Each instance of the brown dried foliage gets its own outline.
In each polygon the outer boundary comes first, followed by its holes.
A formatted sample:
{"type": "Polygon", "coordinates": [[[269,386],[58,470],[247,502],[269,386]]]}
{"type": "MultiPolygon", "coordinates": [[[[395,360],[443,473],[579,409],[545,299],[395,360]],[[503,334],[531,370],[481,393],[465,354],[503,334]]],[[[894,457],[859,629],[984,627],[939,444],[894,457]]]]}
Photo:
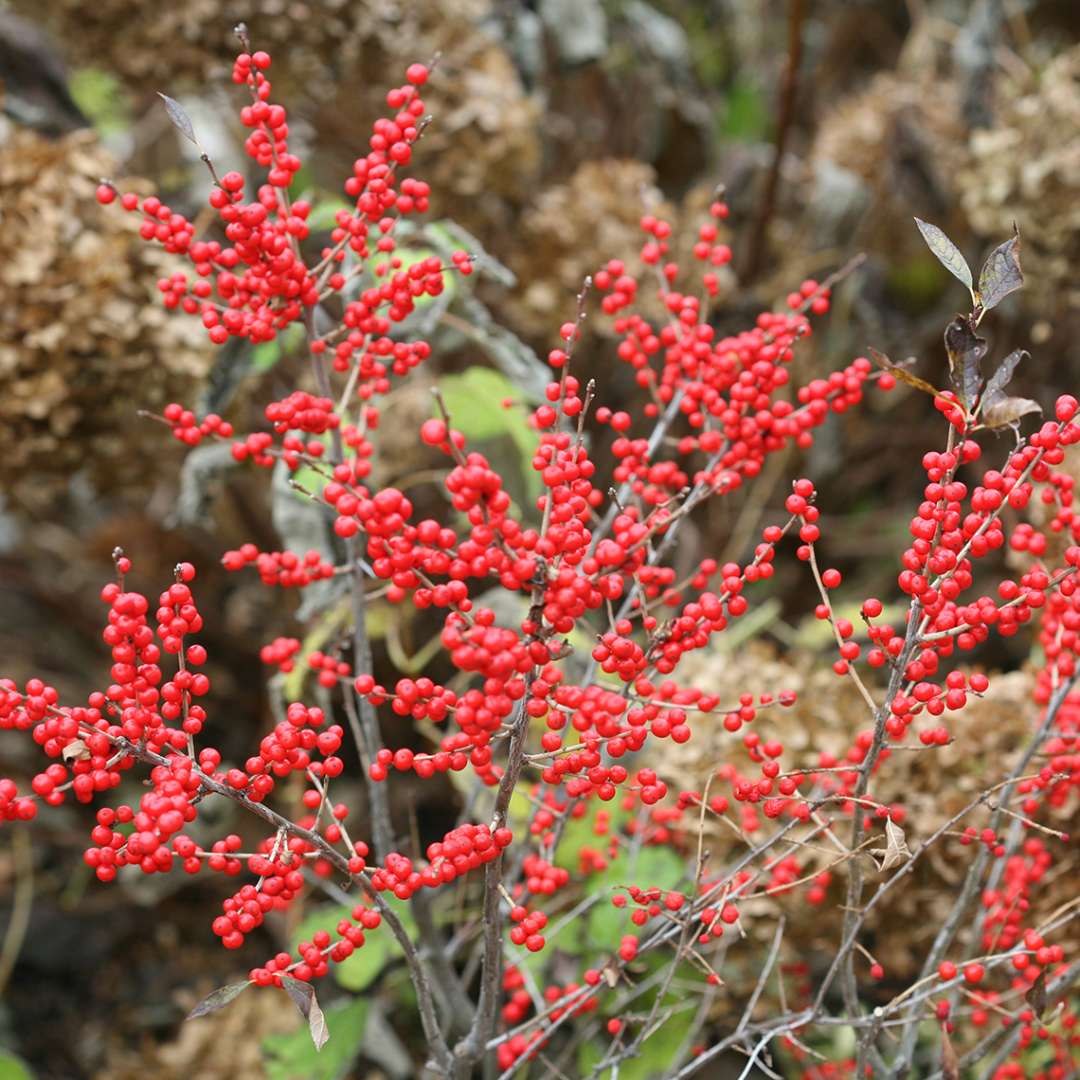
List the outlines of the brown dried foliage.
{"type": "Polygon", "coordinates": [[[994,128],[972,133],[966,167],[956,177],[962,205],[974,229],[982,235],[1008,234],[1014,221],[1022,223],[1024,269],[1032,287],[1022,293],[1027,302],[1049,311],[1064,303],[1080,309],[1080,289],[1077,285],[1076,265],[1080,260],[1080,141],[1062,135],[1080,129],[1080,45],[1053,59],[1041,73],[1030,72],[1000,92],[1001,111],[994,128]]]}
{"type": "Polygon", "coordinates": [[[34,502],[66,485],[72,474],[87,465],[93,479],[111,487],[143,485],[154,472],[154,460],[161,456],[161,431],[136,417],[137,408],[157,408],[170,399],[185,397],[210,365],[210,350],[196,321],[175,317],[159,303],[155,282],[179,266],[170,256],[138,239],[139,221],[121,212],[100,207],[94,195],[99,178],[110,173],[115,164],[90,133],[78,132],[53,142],[26,130],[11,130],[0,154],[0,289],[6,298],[0,318],[0,485],[18,499],[34,502]]]}
{"type": "MultiPolygon", "coordinates": [[[[1032,700],[1033,675],[1025,670],[992,676],[988,694],[947,718],[954,740],[949,746],[927,750],[896,750],[881,764],[872,788],[875,798],[908,811],[901,827],[912,852],[940,826],[988,788],[1004,779],[1038,723],[1038,708],[1032,700]]],[[[782,770],[816,766],[821,750],[843,759],[857,732],[871,727],[867,707],[850,680],[837,677],[811,649],[782,653],[758,641],[734,654],[705,651],[688,656],[680,669],[688,682],[721,695],[722,703],[737,702],[740,692],[789,689],[799,694],[795,707],[763,709],[751,726],[765,740],[775,737],[783,742],[782,770]]],[[[927,851],[905,885],[890,892],[869,918],[867,941],[891,978],[913,976],[933,937],[950,910],[976,847],[961,845],[957,835],[946,835],[927,851]]],[[[711,772],[722,763],[733,760],[747,777],[760,775],[742,747],[742,734],[726,732],[719,716],[698,716],[691,721],[695,736],[688,744],[659,743],[650,761],[674,789],[703,790],[711,772]]],[[[790,910],[786,940],[809,955],[829,961],[843,915],[835,900],[847,876],[842,866],[836,866],[830,898],[807,918],[803,891],[796,892],[794,907],[779,896],[775,903],[790,910]]],[[[711,865],[717,868],[746,849],[734,831],[707,814],[705,846],[713,852],[711,865]]],[[[812,848],[795,854],[807,875],[837,859],[842,853],[824,837],[812,848]]],[[[1045,915],[1071,897],[1068,877],[1047,881],[1034,902],[1045,915]]],[[[776,921],[765,916],[765,901],[749,904],[744,926],[752,934],[759,923],[762,940],[771,937],[776,921]]],[[[842,843],[850,836],[850,820],[835,803],[823,810],[842,843]]],[[[889,873],[878,873],[868,853],[863,855],[867,899],[889,873]]],[[[957,833],[969,824],[981,829],[989,823],[991,810],[979,807],[957,826],[957,833]]],[[[1042,824],[1075,834],[1077,822],[1042,820],[1042,824]]],[[[711,794],[730,794],[724,781],[713,780],[711,794]]],[[[739,804],[734,802],[728,818],[739,822],[739,804]]],[[[883,830],[872,832],[881,842],[870,846],[885,847],[883,830]]],[[[906,744],[919,745],[913,735],[906,744]]]]}

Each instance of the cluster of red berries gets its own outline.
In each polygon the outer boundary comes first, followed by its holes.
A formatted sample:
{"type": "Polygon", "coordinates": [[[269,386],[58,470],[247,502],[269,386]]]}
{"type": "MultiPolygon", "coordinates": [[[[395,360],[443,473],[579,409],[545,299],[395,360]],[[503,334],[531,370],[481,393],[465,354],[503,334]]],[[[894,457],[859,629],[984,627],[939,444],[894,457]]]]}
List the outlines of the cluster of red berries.
{"type": "Polygon", "coordinates": [[[335,928],[337,940],[326,930],[317,931],[310,942],[301,942],[298,949],[301,958],[298,962],[287,952],[279,953],[264,965],[251,971],[250,978],[255,984],[264,986],[281,985],[282,976],[287,975],[305,982],[326,975],[331,962],[338,963],[346,959],[366,943],[366,932],[375,929],[381,924],[381,914],[363,905],[357,905],[351,912],[352,918],[340,919],[335,928]]]}
{"type": "Polygon", "coordinates": [[[254,544],[248,543],[235,550],[226,551],[221,561],[226,570],[237,571],[253,563],[263,583],[270,586],[303,587],[315,582],[333,577],[336,571],[334,565],[326,562],[318,551],[313,549],[301,554],[288,551],[260,552],[254,544]]]}
{"type": "Polygon", "coordinates": [[[196,818],[195,797],[201,789],[201,780],[190,758],[175,754],[166,766],[159,766],[151,770],[152,789],[141,797],[138,811],[126,806],[100,809],[97,815],[97,824],[90,834],[94,846],[87,849],[83,858],[102,882],[112,880],[121,866],[136,865],[145,873],[166,872],[172,869],[174,854],[180,854],[173,838],[196,818]],[[126,835],[113,828],[117,824],[132,824],[132,831],[126,835]]]}
{"type": "Polygon", "coordinates": [[[26,796],[19,796],[17,786],[14,781],[6,778],[0,780],[0,813],[5,821],[27,821],[33,819],[36,815],[37,805],[34,799],[26,796]]]}
{"type": "Polygon", "coordinates": [[[420,888],[437,888],[499,857],[502,850],[512,842],[512,831],[502,826],[492,832],[486,824],[466,824],[449,831],[443,839],[427,847],[427,865],[418,869],[412,859],[397,853],[389,853],[382,866],[373,870],[370,879],[372,887],[379,891],[391,890],[398,899],[407,900],[420,888]]]}
{"type": "Polygon", "coordinates": [[[173,437],[190,447],[198,446],[204,437],[213,436],[227,438],[232,436],[233,430],[231,423],[212,413],[204,417],[202,421],[197,421],[194,413],[175,402],[167,405],[162,415],[172,429],[173,437]]]}
{"type": "Polygon", "coordinates": [[[339,776],[344,764],[336,755],[341,745],[343,730],[338,724],[324,727],[325,718],[321,709],[293,702],[287,709],[286,719],[278,723],[270,733],[261,740],[258,754],[246,759],[243,770],[233,769],[227,775],[227,781],[233,787],[247,789],[249,799],[260,802],[274,789],[277,781],[295,773],[309,770],[316,775],[339,776]],[[322,761],[314,759],[316,754],[321,755],[322,761]]]}
{"type": "MultiPolygon", "coordinates": [[[[551,1024],[557,1024],[563,1016],[585,1014],[596,1010],[600,1002],[594,997],[583,994],[581,986],[574,981],[562,986],[551,984],[544,988],[545,1014],[551,1024]]],[[[502,1010],[502,1017],[507,1026],[512,1027],[520,1023],[533,1008],[532,998],[525,986],[525,979],[520,969],[513,965],[508,965],[504,973],[502,987],[508,999],[502,1010]]],[[[531,1034],[514,1034],[497,1048],[497,1058],[500,1069],[507,1070],[517,1062],[532,1060],[547,1044],[543,1029],[531,1034]]]]}
{"type": "Polygon", "coordinates": [[[515,945],[524,946],[529,952],[540,952],[544,947],[546,942],[541,932],[547,925],[547,915],[541,911],[529,911],[527,907],[517,904],[510,910],[510,918],[514,925],[510,929],[510,939],[515,945]]]}
{"type": "Polygon", "coordinates": [[[293,671],[295,658],[302,648],[300,640],[295,638],[288,638],[279,636],[269,643],[260,648],[260,660],[265,664],[277,667],[280,672],[287,673],[293,671]]]}
{"type": "MultiPolygon", "coordinates": [[[[753,837],[770,818],[811,819],[810,784],[867,827],[904,821],[904,809],[855,796],[871,755],[880,766],[920,717],[937,721],[987,690],[986,676],[947,668],[956,655],[1037,620],[1045,659],[1035,698],[1045,708],[1080,654],[1080,531],[1072,478],[1058,467],[1080,434],[1075,397],[1059,397],[1054,415],[976,483],[960,478],[981,458],[971,410],[946,394],[934,402],[956,428],[947,450],[923,458],[926,482],[897,584],[911,602],[908,627],[888,626],[881,600],[864,601],[865,636],[833,606],[841,570],[816,568],[822,521],[812,481],[797,479],[785,501],[789,525],[768,525],[744,562],[697,561],[682,582],[666,555],[691,511],[706,498],[730,496],[788,445],[806,449],[824,420],[860,403],[873,369],[866,359],[790,388],[794,349],[829,306],[829,289],[810,279],[743,333],[721,336],[709,316],[731,253],[720,234],[728,207],[715,201],[692,249],[700,282],[683,286],[670,255],[671,224],[644,216],[641,276],[613,259],[594,278],[618,338],[617,355],[649,398],[639,414],[600,406],[593,419],[610,433],[610,469],[604,474],[583,432],[593,393],[569,369],[582,321],[564,323],[548,359],[554,374],[527,422],[537,439],[531,465],[541,485],[535,526],[519,519],[499,469],[444,418],[424,421],[419,438],[448,464],[443,486],[458,521],[418,520],[404,491],[369,483],[379,411],[370,402],[431,355],[428,342],[400,340],[400,323],[445,289],[445,273],[472,273],[467,252],[406,262],[397,252],[396,222],[429,206],[426,182],[401,175],[424,128],[426,67],[412,64],[343,186],[351,205],[339,211],[317,262],[305,263],[300,245],[311,237],[310,206],[288,194],[298,169],[285,109],[271,101],[268,54],[246,51],[236,59],[232,79],[247,89],[245,151],[266,177],[250,194],[240,172],[224,172],[210,196],[224,239],[197,240],[192,222],[159,201],[101,186],[98,199],[142,215],[141,236],[192,262],[194,276],[179,271],[158,283],[165,305],[199,317],[212,341],[268,342],[334,296],[342,321],[310,343],[322,392],[294,391],[265,407],[266,429],[233,441],[235,460],[311,467],[327,480],[320,495],[351,555],[361,547],[389,602],[441,611],[446,686],[424,675],[385,686],[330,651],[307,655],[321,687],[354,691],[372,707],[444,725],[437,750],[375,748],[369,778],[469,770],[493,788],[514,768],[534,772],[528,846],[509,884],[511,941],[533,953],[545,948],[546,913],[528,908],[531,897],[555,897],[573,881],[554,855],[564,827],[598,805],[617,807],[627,822],[614,830],[606,810],[595,813],[597,846],[580,848],[581,873],[604,871],[626,839],[688,853],[706,811],[753,837]],[[900,677],[882,713],[887,746],[861,730],[844,753],[784,772],[784,743],[757,730],[760,710],[794,703],[794,694],[741,693],[737,704],[669,677],[749,609],[752,587],[773,577],[777,548],[791,530],[821,592],[816,615],[834,630],[838,676],[893,665],[900,677]],[[670,791],[658,769],[622,762],[657,738],[685,744],[699,722],[742,735],[734,756],[715,770],[724,792],[670,791]],[[972,597],[977,560],[1007,549],[1023,564],[989,594],[972,597]],[[473,598],[496,585],[528,606],[510,626],[473,598]],[[540,752],[502,759],[500,746],[530,735],[530,721],[541,727],[540,752]],[[643,280],[658,280],[662,325],[645,315],[643,280]],[[595,644],[584,674],[567,663],[586,628],[595,644]],[[331,374],[344,375],[340,408],[326,386],[331,374]],[[610,483],[621,489],[607,516],[602,511],[610,483]],[[1046,512],[1012,521],[1041,502],[1046,512]]],[[[50,760],[23,796],[13,781],[0,780],[0,817],[29,819],[39,803],[90,802],[142,758],[153,766],[138,805],[99,808],[84,859],[104,882],[125,868],[257,875],[227,898],[212,930],[230,950],[301,894],[306,866],[319,876],[346,869],[367,888],[405,900],[498,860],[514,838],[508,826],[462,824],[428,847],[422,861],[393,850],[368,866],[369,848],[346,834],[347,805],[330,801],[345,732],[318,709],[295,701],[241,767],[194,743],[205,727],[206,648],[189,640],[203,627],[186,563],[156,602],[124,585],[130,562],[117,556],[118,580],[104,588],[111,681],[82,708],[67,708],[43,681],[0,682],[0,729],[28,730],[50,760]],[[243,852],[236,833],[201,847],[186,832],[208,794],[227,792],[245,805],[262,803],[290,776],[300,776],[302,817],[243,852]]],[[[627,886],[611,899],[640,931],[654,921],[683,921],[703,951],[739,920],[746,901],[803,889],[809,904],[823,903],[833,878],[809,853],[785,849],[725,877],[702,875],[687,894],[660,883],[627,886]]],[[[1054,864],[1051,844],[1029,833],[1017,847],[992,828],[969,827],[960,844],[980,842],[1002,870],[983,896],[982,946],[1011,953],[1013,989],[1024,991],[1064,962],[1065,950],[1027,925],[1033,899],[1054,864]]],[[[1068,695],[1037,771],[1016,784],[1025,816],[1064,804],[1080,787],[1080,690],[1068,695]]],[[[250,972],[258,985],[317,978],[362,945],[381,917],[363,904],[336,925],[250,972]]],[[[301,587],[339,572],[318,553],[262,552],[249,543],[222,558],[229,571],[253,565],[266,585],[301,587]]],[[[596,1008],[607,972],[592,966],[578,983],[546,987],[547,1023],[596,1008]]],[[[162,416],[181,443],[234,439],[232,424],[170,403],[162,416]]],[[[984,957],[961,966],[982,1022],[999,1004],[984,957]]],[[[520,969],[505,971],[503,1021],[518,1025],[534,1008],[520,969]]],[[[499,1043],[501,1068],[537,1054],[547,1041],[542,1026],[499,1043]]],[[[289,672],[301,650],[299,639],[279,637],[261,649],[262,661],[289,672]]],[[[648,938],[624,934],[615,957],[630,965],[648,938]]],[[[940,722],[916,732],[926,749],[951,741],[940,722]]],[[[1021,1044],[1046,1036],[1032,1013],[1021,1014],[1021,1044]]],[[[850,1075],[855,1062],[810,1068],[805,1077],[850,1075]]],[[[945,961],[937,975],[949,984],[961,969],[945,961]]],[[[606,1030],[618,1039],[627,1020],[612,1016],[606,1030]]],[[[940,1001],[935,1015],[950,1025],[950,1002],[940,1001]]]]}
{"type": "Polygon", "coordinates": [[[308,665],[311,670],[318,672],[317,680],[320,685],[327,688],[332,688],[342,681],[346,681],[351,677],[352,669],[350,664],[336,656],[316,650],[308,654],[307,661],[308,665]]]}

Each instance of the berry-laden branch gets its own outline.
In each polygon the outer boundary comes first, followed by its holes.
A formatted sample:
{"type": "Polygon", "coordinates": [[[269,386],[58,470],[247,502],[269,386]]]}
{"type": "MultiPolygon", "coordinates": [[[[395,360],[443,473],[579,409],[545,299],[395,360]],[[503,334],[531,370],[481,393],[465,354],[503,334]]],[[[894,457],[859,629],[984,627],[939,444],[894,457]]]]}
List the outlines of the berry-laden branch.
{"type": "MultiPolygon", "coordinates": [[[[131,562],[118,550],[115,579],[103,588],[110,670],[82,704],[67,703],[41,679],[0,680],[0,729],[27,731],[48,761],[29,781],[0,780],[0,816],[13,822],[68,801],[95,807],[85,859],[103,884],[125,874],[180,871],[240,878],[211,927],[227,950],[252,948],[266,918],[303,904],[313,879],[343,903],[334,925],[248,969],[248,985],[315,984],[389,927],[415,989],[417,1019],[394,1015],[421,1072],[444,1077],[586,1074],[651,1067],[667,1028],[686,1053],[653,1069],[690,1077],[731,1048],[744,1053],[743,1072],[842,1077],[933,1072],[943,1031],[963,1063],[992,1060],[996,1080],[1022,1072],[1032,1044],[1066,1076],[1077,1016],[1063,996],[1077,972],[1068,930],[1080,909],[1043,896],[1069,869],[1064,818],[1079,790],[1080,527],[1064,455],[1080,438],[1075,397],[1059,397],[1052,418],[1021,436],[1031,402],[1004,397],[1019,353],[984,380],[981,316],[1021,281],[1015,238],[994,252],[974,309],[945,332],[954,390],[942,390],[881,358],[881,373],[865,358],[793,387],[791,362],[856,259],[823,282],[807,281],[741,333],[722,335],[708,311],[724,294],[726,204],[715,198],[685,267],[671,259],[671,223],[645,213],[638,259],[611,259],[587,281],[551,352],[545,400],[522,420],[538,494],[529,506],[513,502],[499,465],[473,446],[440,393],[416,434],[430,465],[399,488],[373,481],[384,400],[434,350],[409,336],[411,314],[475,267],[469,251],[445,257],[404,249],[402,221],[428,209],[430,186],[410,173],[428,116],[429,66],[411,65],[342,185],[347,202],[326,234],[313,228],[310,203],[290,193],[298,170],[285,108],[272,100],[269,55],[251,48],[245,33],[232,77],[243,90],[244,149],[265,180],[251,189],[241,171],[211,169],[214,224],[204,238],[179,210],[102,183],[98,199],[141,217],[140,235],[190,267],[158,282],[165,306],[200,319],[212,343],[263,344],[295,326],[307,335],[308,369],[250,433],[172,402],[156,418],[184,445],[224,441],[238,464],[288,471],[295,489],[331,519],[336,545],[310,552],[227,550],[223,565],[278,589],[341,582],[349,597],[261,647],[263,662],[291,676],[284,715],[243,760],[227,761],[209,739],[213,700],[191,565],[182,563],[155,602],[129,584],[131,562]],[[827,566],[821,495],[810,478],[795,478],[782,508],[769,505],[779,453],[809,448],[818,427],[900,381],[931,392],[949,435],[924,456],[910,544],[898,557],[899,606],[866,597],[854,626],[840,569],[827,566]],[[853,717],[838,690],[845,746],[828,750],[817,709],[754,667],[734,694],[692,666],[748,614],[792,542],[816,589],[815,616],[829,624],[832,670],[857,697],[853,717]],[[934,758],[971,737],[954,719],[990,691],[990,678],[964,660],[988,639],[1029,633],[1039,650],[1029,737],[1018,752],[984,762],[956,805],[938,805],[934,758]],[[466,773],[473,784],[454,827],[430,844],[399,836],[390,813],[393,784],[466,773]],[[761,513],[760,539],[736,561],[703,556],[687,568],[676,545],[715,499],[737,504],[765,469],[768,483],[736,516],[761,513]],[[406,673],[372,657],[373,606],[438,622],[437,653],[406,673]],[[897,920],[889,903],[943,863],[965,868],[935,936],[897,920]],[[262,835],[195,842],[204,803],[216,797],[245,810],[262,835]],[[583,353],[628,366],[640,403],[605,402],[606,387],[578,377],[583,353]],[[362,765],[367,817],[341,799],[348,735],[362,765]],[[835,946],[818,968],[806,962],[805,911],[835,946]],[[410,745],[387,746],[379,718],[391,713],[416,729],[410,745]],[[805,738],[784,742],[782,711],[799,705],[805,738]],[[856,1051],[831,1061],[838,1025],[856,1031],[856,1051]],[[614,345],[584,334],[597,307],[614,345]],[[1003,451],[987,430],[1015,426],[1015,447],[1003,451]],[[121,789],[130,775],[146,780],[133,805],[121,789]],[[897,952],[913,956],[908,971],[885,972],[897,952]],[[305,703],[305,675],[317,683],[321,707],[305,703]],[[931,819],[908,817],[918,802],[936,805],[931,819]],[[701,747],[688,768],[676,748],[701,747]],[[981,1034],[992,1014],[1003,1034],[981,1034]]],[[[919,224],[938,256],[958,274],[963,260],[938,229],[919,224]]],[[[181,105],[166,100],[174,124],[195,139],[181,105]]]]}

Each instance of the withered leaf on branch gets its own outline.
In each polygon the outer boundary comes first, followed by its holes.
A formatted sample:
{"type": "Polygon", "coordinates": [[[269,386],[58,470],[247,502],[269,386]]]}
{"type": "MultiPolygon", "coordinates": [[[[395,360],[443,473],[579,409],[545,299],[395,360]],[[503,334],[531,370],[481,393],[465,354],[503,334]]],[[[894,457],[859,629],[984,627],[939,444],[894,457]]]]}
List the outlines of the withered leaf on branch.
{"type": "Polygon", "coordinates": [[[307,1019],[310,1013],[311,1003],[314,997],[314,989],[311,984],[291,976],[283,975],[281,979],[281,984],[304,1018],[307,1019]]]}
{"type": "Polygon", "coordinates": [[[1025,1000],[1035,1013],[1037,1017],[1041,1019],[1045,1012],[1047,1007],[1046,972],[1044,967],[1040,972],[1036,979],[1025,995],[1025,1000]]]}
{"type": "Polygon", "coordinates": [[[1024,280],[1020,264],[1020,240],[1019,231],[1014,223],[1014,236],[991,251],[980,273],[977,301],[985,311],[993,309],[1007,296],[1023,286],[1024,280]]]}
{"type": "Polygon", "coordinates": [[[998,395],[992,401],[988,400],[982,411],[982,421],[989,428],[999,428],[1016,423],[1022,416],[1032,413],[1042,411],[1042,407],[1037,402],[1030,399],[998,395]]]}
{"type": "Polygon", "coordinates": [[[191,120],[184,108],[174,99],[158,91],[158,95],[163,101],[170,120],[180,133],[197,147],[200,145],[195,135],[191,120]]]}
{"type": "Polygon", "coordinates": [[[997,369],[987,382],[984,396],[984,400],[989,401],[999,395],[1010,381],[1015,370],[1021,361],[1029,357],[1029,353],[1022,349],[1015,349],[1004,358],[997,369]]]}
{"type": "Polygon", "coordinates": [[[941,1030],[942,1045],[941,1052],[941,1069],[943,1080],[959,1080],[959,1062],[946,1027],[942,1025],[941,1030]]]}
{"type": "Polygon", "coordinates": [[[886,842],[886,849],[872,849],[871,855],[879,858],[878,869],[883,872],[903,864],[911,855],[903,830],[888,817],[885,822],[886,842]]]}
{"type": "Polygon", "coordinates": [[[308,1022],[309,1029],[315,1049],[320,1051],[330,1036],[325,1017],[317,1000],[314,988],[311,984],[290,976],[281,976],[282,985],[302,1015],[308,1022]]]}
{"type": "Polygon", "coordinates": [[[966,406],[970,408],[978,396],[982,381],[981,362],[988,349],[987,341],[975,334],[968,319],[958,315],[947,326],[944,337],[952,380],[966,406]]]}
{"type": "Polygon", "coordinates": [[[900,381],[908,385],[937,397],[944,397],[943,392],[935,388],[932,384],[910,372],[907,368],[894,363],[884,354],[871,347],[868,350],[875,361],[880,367],[889,372],[900,381]]]}
{"type": "Polygon", "coordinates": [[[971,271],[962,254],[956,246],[939,227],[915,217],[915,221],[928,247],[946,269],[968,287],[970,293],[973,289],[973,279],[971,271]]]}
{"type": "Polygon", "coordinates": [[[329,1030],[322,1010],[313,992],[310,1012],[308,1017],[309,1029],[315,1049],[320,1051],[329,1039],[329,1030]]]}
{"type": "Polygon", "coordinates": [[[218,1011],[227,1005],[242,993],[251,984],[245,981],[231,984],[218,988],[208,995],[193,1008],[188,1015],[186,1019],[194,1019],[218,1011]]]}
{"type": "Polygon", "coordinates": [[[81,760],[91,757],[91,753],[83,740],[79,739],[75,739],[65,745],[62,752],[62,756],[65,763],[81,760]]]}

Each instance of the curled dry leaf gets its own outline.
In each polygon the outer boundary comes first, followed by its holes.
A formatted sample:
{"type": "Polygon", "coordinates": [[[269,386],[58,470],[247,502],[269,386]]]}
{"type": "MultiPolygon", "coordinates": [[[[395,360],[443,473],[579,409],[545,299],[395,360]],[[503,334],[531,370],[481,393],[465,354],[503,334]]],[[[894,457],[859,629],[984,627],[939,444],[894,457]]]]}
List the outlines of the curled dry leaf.
{"type": "Polygon", "coordinates": [[[913,374],[905,367],[893,363],[887,356],[875,349],[870,347],[869,351],[874,360],[885,370],[890,372],[896,379],[933,396],[945,398],[944,393],[927,381],[913,374]]]}
{"type": "Polygon", "coordinates": [[[322,1010],[313,991],[310,1010],[308,1017],[309,1030],[316,1050],[321,1050],[329,1038],[329,1030],[322,1010]]]}
{"type": "Polygon", "coordinates": [[[1041,407],[1035,400],[999,395],[992,401],[987,401],[982,412],[983,423],[989,428],[998,428],[1014,424],[1023,416],[1031,413],[1043,411],[1041,407]]]}
{"type": "Polygon", "coordinates": [[[886,849],[872,849],[871,855],[876,857],[879,871],[885,872],[897,866],[901,865],[911,857],[911,853],[906,843],[906,839],[903,830],[890,818],[886,818],[885,824],[886,844],[886,849]]]}
{"type": "Polygon", "coordinates": [[[65,745],[62,752],[62,756],[65,763],[86,759],[91,756],[90,752],[84,741],[80,739],[76,739],[65,745]]]}

